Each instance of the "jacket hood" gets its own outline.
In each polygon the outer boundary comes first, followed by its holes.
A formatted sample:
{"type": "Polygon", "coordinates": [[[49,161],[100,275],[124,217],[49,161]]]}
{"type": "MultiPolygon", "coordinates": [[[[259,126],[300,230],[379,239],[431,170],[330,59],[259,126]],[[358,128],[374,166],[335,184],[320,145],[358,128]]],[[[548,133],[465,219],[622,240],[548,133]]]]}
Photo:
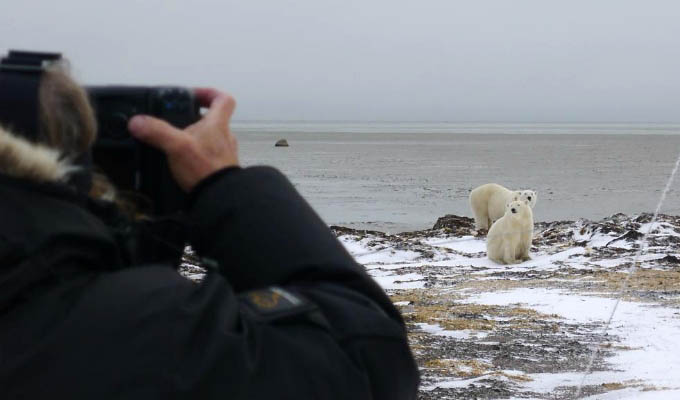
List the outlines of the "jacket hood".
{"type": "Polygon", "coordinates": [[[65,182],[69,174],[79,169],[72,165],[60,155],[58,151],[41,144],[34,143],[12,133],[8,130],[0,127],[0,174],[14,178],[25,179],[36,182],[65,182]]]}
{"type": "Polygon", "coordinates": [[[0,128],[0,312],[22,298],[34,287],[68,273],[84,269],[113,269],[121,266],[122,262],[115,235],[109,222],[116,214],[113,204],[101,205],[66,183],[70,174],[78,169],[62,158],[58,152],[45,146],[32,143],[5,130],[0,128]]]}

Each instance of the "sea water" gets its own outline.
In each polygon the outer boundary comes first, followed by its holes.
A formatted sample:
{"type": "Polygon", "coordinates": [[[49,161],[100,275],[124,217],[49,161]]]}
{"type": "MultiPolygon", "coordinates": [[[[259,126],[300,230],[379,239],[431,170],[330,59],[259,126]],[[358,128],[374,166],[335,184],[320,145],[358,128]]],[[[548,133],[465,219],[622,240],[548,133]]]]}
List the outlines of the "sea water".
{"type": "MultiPolygon", "coordinates": [[[[450,214],[472,216],[467,200],[470,190],[485,183],[495,182],[512,189],[533,189],[539,194],[534,213],[535,221],[572,220],[580,218],[599,219],[618,212],[633,214],[654,210],[680,150],[680,125],[660,124],[505,124],[308,122],[236,122],[232,125],[240,145],[241,162],[244,166],[271,165],[283,171],[326,223],[392,232],[430,228],[439,216],[450,214]],[[273,147],[277,139],[286,139],[290,147],[273,147]]],[[[675,182],[661,212],[680,215],[680,182],[675,182]]]]}

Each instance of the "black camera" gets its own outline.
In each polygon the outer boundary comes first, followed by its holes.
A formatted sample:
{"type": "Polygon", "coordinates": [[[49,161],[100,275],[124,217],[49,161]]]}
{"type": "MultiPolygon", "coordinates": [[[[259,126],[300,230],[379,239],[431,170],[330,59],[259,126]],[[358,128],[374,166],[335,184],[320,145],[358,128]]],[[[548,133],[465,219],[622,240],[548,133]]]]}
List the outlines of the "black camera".
{"type": "MultiPolygon", "coordinates": [[[[200,119],[200,108],[191,90],[179,87],[94,86],[86,88],[95,110],[99,131],[97,140],[92,150],[92,160],[109,178],[120,191],[140,194],[149,206],[144,212],[158,216],[170,214],[181,209],[184,203],[185,195],[172,178],[165,156],[162,152],[139,142],[130,135],[127,126],[129,119],[137,114],[147,114],[163,119],[180,128],[184,128],[200,119]]],[[[16,132],[29,140],[36,140],[38,129],[38,93],[41,77],[46,67],[62,58],[60,53],[51,53],[10,50],[8,54],[0,59],[0,121],[13,127],[16,132]]],[[[89,163],[85,154],[78,162],[86,167],[89,163]]]]}
{"type": "Polygon", "coordinates": [[[90,86],[86,88],[95,111],[98,125],[98,137],[93,149],[93,164],[101,169],[119,190],[138,193],[148,199],[153,209],[149,210],[153,215],[165,215],[181,209],[185,199],[185,194],[175,182],[170,172],[165,156],[161,151],[141,143],[131,136],[127,127],[129,119],[138,114],[145,114],[160,118],[179,128],[183,128],[201,119],[200,107],[190,89],[178,87],[90,86]]]}

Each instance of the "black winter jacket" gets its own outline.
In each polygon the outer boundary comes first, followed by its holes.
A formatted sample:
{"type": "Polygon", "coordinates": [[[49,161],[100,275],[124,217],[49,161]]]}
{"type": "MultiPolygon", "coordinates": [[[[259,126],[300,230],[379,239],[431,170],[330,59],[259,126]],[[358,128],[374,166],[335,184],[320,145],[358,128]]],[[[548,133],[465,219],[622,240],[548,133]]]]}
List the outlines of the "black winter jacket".
{"type": "Polygon", "coordinates": [[[112,226],[109,212],[58,184],[33,183],[0,175],[0,398],[5,399],[356,399],[414,399],[419,375],[407,343],[403,320],[381,289],[365,274],[283,175],[271,168],[226,169],[206,179],[192,194],[187,213],[191,222],[189,243],[199,255],[220,265],[198,285],[180,275],[169,263],[140,265],[124,248],[126,227],[112,226]]]}

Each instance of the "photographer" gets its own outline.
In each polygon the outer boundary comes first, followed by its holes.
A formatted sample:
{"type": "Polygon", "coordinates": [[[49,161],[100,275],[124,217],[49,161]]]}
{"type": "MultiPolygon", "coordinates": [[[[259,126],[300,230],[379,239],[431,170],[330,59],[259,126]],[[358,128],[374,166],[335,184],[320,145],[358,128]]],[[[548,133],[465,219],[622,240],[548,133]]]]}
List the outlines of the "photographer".
{"type": "Polygon", "coordinates": [[[112,200],[113,188],[89,184],[82,176],[86,169],[70,165],[86,155],[95,140],[95,119],[85,93],[68,76],[59,63],[42,72],[38,94],[38,121],[31,121],[38,131],[29,133],[24,122],[2,113],[0,136],[0,396],[4,399],[98,399],[109,398],[134,399],[413,399],[417,393],[418,371],[408,347],[402,318],[383,292],[353,260],[320,219],[281,173],[269,167],[239,168],[236,140],[228,127],[236,103],[230,96],[212,89],[195,89],[195,97],[208,111],[200,121],[182,130],[151,116],[137,116],[130,121],[129,129],[138,140],[163,151],[178,185],[189,194],[186,209],[189,242],[196,253],[213,267],[199,285],[181,276],[169,262],[139,262],[129,244],[140,222],[122,213],[112,200]]]}

